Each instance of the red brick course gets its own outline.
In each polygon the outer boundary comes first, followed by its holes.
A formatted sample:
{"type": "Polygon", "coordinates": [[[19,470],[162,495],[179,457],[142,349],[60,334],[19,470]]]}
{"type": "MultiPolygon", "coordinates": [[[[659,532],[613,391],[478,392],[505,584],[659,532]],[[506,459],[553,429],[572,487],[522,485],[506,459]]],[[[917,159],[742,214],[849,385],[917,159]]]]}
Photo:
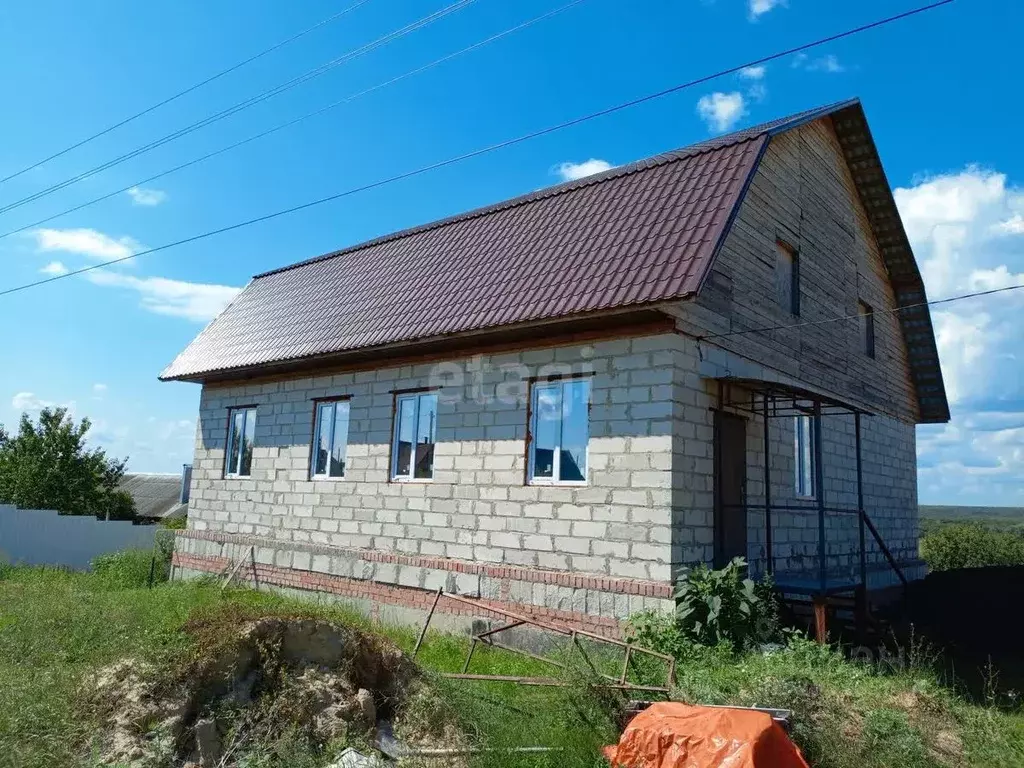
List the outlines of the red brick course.
{"type": "MultiPolygon", "coordinates": [[[[374,605],[373,618],[378,618],[378,606],[382,604],[393,605],[426,611],[430,609],[436,593],[428,590],[336,576],[324,573],[285,568],[257,563],[255,568],[258,584],[334,594],[344,598],[371,600],[374,605]]],[[[512,602],[479,600],[478,606],[491,606],[571,628],[577,628],[614,638],[621,637],[621,624],[617,619],[512,602]]],[[[228,558],[213,556],[199,556],[175,551],[172,562],[173,566],[209,573],[224,573],[235,565],[228,558]]],[[[504,619],[500,614],[463,603],[442,598],[437,607],[436,613],[477,618],[504,619]]],[[[241,581],[252,581],[252,567],[243,565],[236,578],[241,581]]],[[[445,568],[441,565],[429,567],[445,568]]]]}
{"type": "MultiPolygon", "coordinates": [[[[379,562],[465,573],[524,582],[539,583],[618,594],[635,595],[667,599],[672,598],[672,586],[668,583],[563,571],[546,570],[540,568],[489,564],[444,558],[404,554],[375,550],[288,543],[287,548],[299,551],[329,555],[348,554],[356,556],[365,561],[379,562]]],[[[176,536],[225,543],[279,549],[286,545],[271,539],[209,531],[180,530],[176,536]]]]}

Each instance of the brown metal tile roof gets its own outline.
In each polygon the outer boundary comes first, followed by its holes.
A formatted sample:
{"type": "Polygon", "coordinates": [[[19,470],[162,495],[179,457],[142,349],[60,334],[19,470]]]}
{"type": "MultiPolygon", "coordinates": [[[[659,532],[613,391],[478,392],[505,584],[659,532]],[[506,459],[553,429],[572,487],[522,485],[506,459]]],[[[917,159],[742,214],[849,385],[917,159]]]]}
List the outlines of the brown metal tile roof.
{"type": "MultiPolygon", "coordinates": [[[[874,151],[859,102],[855,100],[816,109],[419,227],[409,229],[255,277],[228,308],[197,337],[161,375],[162,379],[200,380],[347,353],[533,322],[573,317],[685,298],[698,292],[770,137],[830,115],[844,144],[863,137],[874,151]]],[[[915,341],[914,373],[923,405],[931,396],[931,420],[949,419],[930,322],[925,311],[926,339],[915,341]]],[[[862,197],[890,221],[900,221],[887,184],[861,187],[862,197]]],[[[906,284],[923,295],[923,286],[907,244],[906,284]]]]}

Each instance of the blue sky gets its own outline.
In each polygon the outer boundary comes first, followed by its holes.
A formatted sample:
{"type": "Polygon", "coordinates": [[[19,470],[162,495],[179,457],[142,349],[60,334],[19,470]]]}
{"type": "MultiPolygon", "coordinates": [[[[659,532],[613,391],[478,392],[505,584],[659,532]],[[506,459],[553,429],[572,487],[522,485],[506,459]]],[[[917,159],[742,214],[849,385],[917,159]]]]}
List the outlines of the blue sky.
{"type": "MultiPolygon", "coordinates": [[[[825,48],[473,160],[265,224],[147,256],[123,266],[0,298],[0,422],[12,427],[22,410],[64,403],[96,423],[91,438],[142,471],[177,471],[191,457],[198,386],[157,383],[157,374],[252,273],[557,182],[561,179],[698,141],[719,132],[853,96],[861,96],[933,297],[1024,281],[1024,153],[1020,153],[1016,31],[1024,27],[1024,6],[1011,0],[960,0],[951,6],[825,48]]],[[[416,168],[911,7],[911,2],[868,0],[855,4],[797,0],[586,0],[557,16],[225,155],[0,241],[0,289],[160,244],[416,168]]],[[[347,3],[204,0],[103,1],[39,0],[0,7],[0,178],[338,12],[347,3]]],[[[922,502],[1024,504],[1024,391],[1020,378],[1019,297],[1013,293],[934,312],[954,418],[947,426],[918,428],[922,502]]],[[[564,4],[567,0],[477,0],[462,10],[237,115],[0,216],[1,235],[344,98],[564,4]]],[[[444,0],[370,0],[338,20],[175,103],[0,186],[1,207],[296,76],[445,6],[444,0]]]]}

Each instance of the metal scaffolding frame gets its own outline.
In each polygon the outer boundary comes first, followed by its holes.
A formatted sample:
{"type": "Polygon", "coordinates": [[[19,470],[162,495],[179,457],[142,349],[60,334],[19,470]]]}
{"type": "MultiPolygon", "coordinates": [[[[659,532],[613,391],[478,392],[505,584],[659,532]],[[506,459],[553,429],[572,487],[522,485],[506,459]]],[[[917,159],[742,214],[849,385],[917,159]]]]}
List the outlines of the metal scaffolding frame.
{"type": "MultiPolygon", "coordinates": [[[[775,583],[782,591],[809,595],[815,599],[816,609],[820,599],[837,593],[867,590],[867,537],[869,533],[904,586],[907,579],[865,509],[864,494],[864,473],[862,449],[862,418],[871,412],[801,387],[754,379],[729,377],[717,379],[718,393],[717,411],[738,412],[761,418],[763,422],[764,459],[763,464],[764,496],[762,505],[742,504],[747,511],[759,505],[763,510],[765,531],[765,569],[768,574],[775,575],[775,562],[772,522],[772,511],[816,512],[818,520],[818,579],[801,579],[780,577],[775,583]],[[815,498],[805,505],[773,505],[771,494],[771,419],[812,416],[815,498]],[[856,458],[857,498],[856,507],[827,504],[825,496],[822,421],[824,416],[853,417],[856,458]],[[827,561],[826,517],[828,513],[857,515],[859,572],[857,582],[844,581],[830,584],[827,561]]],[[[722,509],[720,487],[716,486],[716,514],[722,509]]],[[[721,482],[721,472],[716,471],[716,485],[721,482]]],[[[716,440],[716,470],[719,459],[716,440]]]]}

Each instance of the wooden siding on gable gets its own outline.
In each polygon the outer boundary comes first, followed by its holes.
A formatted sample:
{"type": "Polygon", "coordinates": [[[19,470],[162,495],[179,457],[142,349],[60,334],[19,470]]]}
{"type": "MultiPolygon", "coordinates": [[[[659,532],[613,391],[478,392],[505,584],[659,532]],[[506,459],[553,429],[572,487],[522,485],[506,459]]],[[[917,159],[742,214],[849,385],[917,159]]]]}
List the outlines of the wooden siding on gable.
{"type": "Polygon", "coordinates": [[[809,325],[708,340],[713,344],[780,371],[818,390],[909,422],[917,422],[919,411],[903,335],[895,313],[896,300],[876,241],[830,120],[824,119],[772,138],[705,286],[694,301],[678,304],[680,330],[699,336],[802,323],[809,325]],[[779,301],[776,272],[778,242],[794,247],[798,255],[800,294],[798,317],[779,301]],[[865,354],[858,302],[869,304],[875,311],[875,358],[865,354]],[[820,322],[850,315],[851,321],[820,322]]]}

